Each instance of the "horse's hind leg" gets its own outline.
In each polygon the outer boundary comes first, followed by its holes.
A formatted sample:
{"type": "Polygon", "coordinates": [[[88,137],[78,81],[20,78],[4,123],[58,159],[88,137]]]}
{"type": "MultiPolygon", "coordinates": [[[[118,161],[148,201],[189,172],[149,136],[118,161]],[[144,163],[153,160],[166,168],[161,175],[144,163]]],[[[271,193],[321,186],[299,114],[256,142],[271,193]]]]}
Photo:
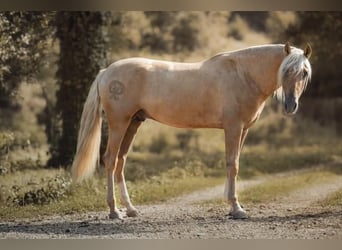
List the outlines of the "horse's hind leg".
{"type": "Polygon", "coordinates": [[[107,182],[108,186],[107,195],[107,202],[110,210],[109,219],[121,218],[120,214],[116,206],[114,186],[114,173],[118,160],[118,155],[120,148],[121,143],[125,134],[128,122],[116,122],[114,127],[108,120],[109,129],[108,142],[106,151],[104,155],[104,161],[106,169],[107,175],[107,182]]]}
{"type": "Polygon", "coordinates": [[[133,118],[127,130],[121,145],[118,157],[118,162],[115,171],[115,179],[118,185],[121,201],[123,205],[127,208],[127,212],[126,213],[128,217],[134,217],[138,215],[137,211],[132,204],[128,193],[125,181],[124,172],[124,167],[126,162],[127,156],[127,154],[135,136],[140,125],[141,125],[142,121],[133,118]]]}

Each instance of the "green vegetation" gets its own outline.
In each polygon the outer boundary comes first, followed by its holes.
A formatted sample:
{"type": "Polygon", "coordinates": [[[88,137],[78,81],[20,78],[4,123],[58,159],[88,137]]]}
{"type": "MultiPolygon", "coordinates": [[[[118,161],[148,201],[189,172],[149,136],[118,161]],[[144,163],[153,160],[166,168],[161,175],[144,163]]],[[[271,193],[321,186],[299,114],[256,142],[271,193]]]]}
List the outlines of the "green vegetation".
{"type": "Polygon", "coordinates": [[[318,204],[324,207],[341,207],[342,205],[342,189],[341,189],[336,192],[330,195],[325,199],[321,201],[318,202],[318,204]]]}
{"type": "MultiPolygon", "coordinates": [[[[69,174],[65,173],[63,178],[60,174],[57,178],[40,180],[40,185],[46,186],[43,188],[37,188],[29,189],[25,192],[15,190],[8,196],[6,200],[0,203],[0,219],[8,219],[26,217],[34,217],[46,215],[59,214],[66,214],[93,211],[102,211],[107,209],[106,198],[106,189],[105,178],[98,176],[80,184],[74,184],[70,185],[70,179],[66,178],[69,174]],[[39,199],[30,199],[31,202],[23,203],[23,197],[39,197],[39,199]],[[53,183],[51,186],[51,179],[53,183]]],[[[192,192],[192,191],[206,187],[214,186],[224,182],[224,178],[197,176],[182,169],[174,168],[158,177],[154,176],[146,181],[128,182],[127,184],[133,203],[137,205],[142,204],[149,204],[159,202],[163,202],[173,197],[192,192]]],[[[12,189],[14,189],[19,186],[13,186],[12,189]]],[[[37,171],[36,174],[41,174],[37,171]]],[[[120,197],[117,197],[118,202],[120,197]]]]}
{"type": "Polygon", "coordinates": [[[242,191],[239,196],[240,200],[246,203],[261,203],[265,202],[270,201],[276,198],[290,193],[296,190],[307,187],[313,185],[320,184],[331,181],[337,175],[330,172],[324,171],[313,171],[311,172],[307,172],[285,177],[273,178],[263,184],[252,187],[242,191]]]}
{"type": "Polygon", "coordinates": [[[34,78],[41,65],[43,59],[46,59],[52,31],[50,23],[51,23],[54,15],[50,12],[34,12],[26,11],[22,12],[18,11],[0,11],[0,27],[1,31],[0,38],[0,44],[1,48],[0,55],[0,107],[14,108],[17,105],[14,100],[13,96],[23,81],[34,78]]]}
{"type": "MultiPolygon", "coordinates": [[[[306,171],[287,176],[279,176],[275,178],[271,177],[267,180],[261,184],[256,185],[245,189],[239,192],[239,200],[244,204],[260,204],[269,202],[283,196],[283,197],[293,192],[302,188],[313,186],[319,184],[327,183],[339,177],[336,173],[331,172],[324,169],[320,169],[318,170],[314,170],[306,171]]],[[[341,192],[336,192],[338,193],[332,195],[332,196],[321,202],[318,204],[324,204],[337,205],[341,204],[341,192]]],[[[223,203],[223,199],[215,199],[213,200],[206,201],[203,203],[213,205],[219,205],[223,203]]]]}

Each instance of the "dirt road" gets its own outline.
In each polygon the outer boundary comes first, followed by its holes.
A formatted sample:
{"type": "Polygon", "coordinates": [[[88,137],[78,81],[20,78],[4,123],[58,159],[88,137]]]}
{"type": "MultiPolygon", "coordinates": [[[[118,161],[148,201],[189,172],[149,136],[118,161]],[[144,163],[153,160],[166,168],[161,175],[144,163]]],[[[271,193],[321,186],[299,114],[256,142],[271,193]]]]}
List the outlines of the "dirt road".
{"type": "MultiPolygon", "coordinates": [[[[326,208],[313,204],[330,193],[342,188],[342,176],[333,182],[299,190],[284,197],[280,197],[270,203],[258,205],[250,205],[246,208],[250,218],[243,220],[234,220],[229,217],[227,208],[223,206],[211,205],[203,205],[201,201],[223,196],[223,186],[220,186],[197,192],[171,200],[163,204],[139,206],[140,216],[136,218],[124,218],[124,220],[108,220],[108,212],[95,212],[73,215],[44,217],[28,220],[0,221],[0,238],[122,238],[126,239],[147,238],[186,239],[191,238],[212,239],[216,238],[231,239],[283,239],[287,238],[296,239],[342,239],[342,208],[326,208]]],[[[267,177],[248,181],[240,181],[238,190],[267,181],[267,177]]]]}

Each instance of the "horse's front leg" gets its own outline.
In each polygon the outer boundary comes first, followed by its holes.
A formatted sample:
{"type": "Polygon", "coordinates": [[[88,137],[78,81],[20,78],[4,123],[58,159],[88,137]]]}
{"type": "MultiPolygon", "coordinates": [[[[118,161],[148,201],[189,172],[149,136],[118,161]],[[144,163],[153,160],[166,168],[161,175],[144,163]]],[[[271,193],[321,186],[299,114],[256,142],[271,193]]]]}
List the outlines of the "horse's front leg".
{"type": "Polygon", "coordinates": [[[245,135],[243,128],[238,126],[236,127],[230,127],[225,130],[226,159],[227,172],[227,176],[225,192],[225,196],[231,206],[231,210],[230,215],[236,219],[247,218],[247,214],[241,207],[239,203],[238,198],[236,191],[236,181],[239,169],[239,158],[243,140],[245,135]]]}

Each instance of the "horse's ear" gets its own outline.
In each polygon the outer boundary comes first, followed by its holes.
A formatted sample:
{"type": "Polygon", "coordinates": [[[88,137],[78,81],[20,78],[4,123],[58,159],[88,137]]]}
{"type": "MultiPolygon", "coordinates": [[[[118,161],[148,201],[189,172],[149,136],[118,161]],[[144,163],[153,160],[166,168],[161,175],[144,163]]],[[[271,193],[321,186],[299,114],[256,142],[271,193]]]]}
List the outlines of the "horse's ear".
{"type": "Polygon", "coordinates": [[[289,55],[291,52],[291,48],[289,42],[286,42],[284,49],[284,52],[287,54],[285,55],[289,55]]]}
{"type": "Polygon", "coordinates": [[[312,49],[309,43],[308,42],[304,51],[304,56],[309,59],[312,53],[312,49]]]}

